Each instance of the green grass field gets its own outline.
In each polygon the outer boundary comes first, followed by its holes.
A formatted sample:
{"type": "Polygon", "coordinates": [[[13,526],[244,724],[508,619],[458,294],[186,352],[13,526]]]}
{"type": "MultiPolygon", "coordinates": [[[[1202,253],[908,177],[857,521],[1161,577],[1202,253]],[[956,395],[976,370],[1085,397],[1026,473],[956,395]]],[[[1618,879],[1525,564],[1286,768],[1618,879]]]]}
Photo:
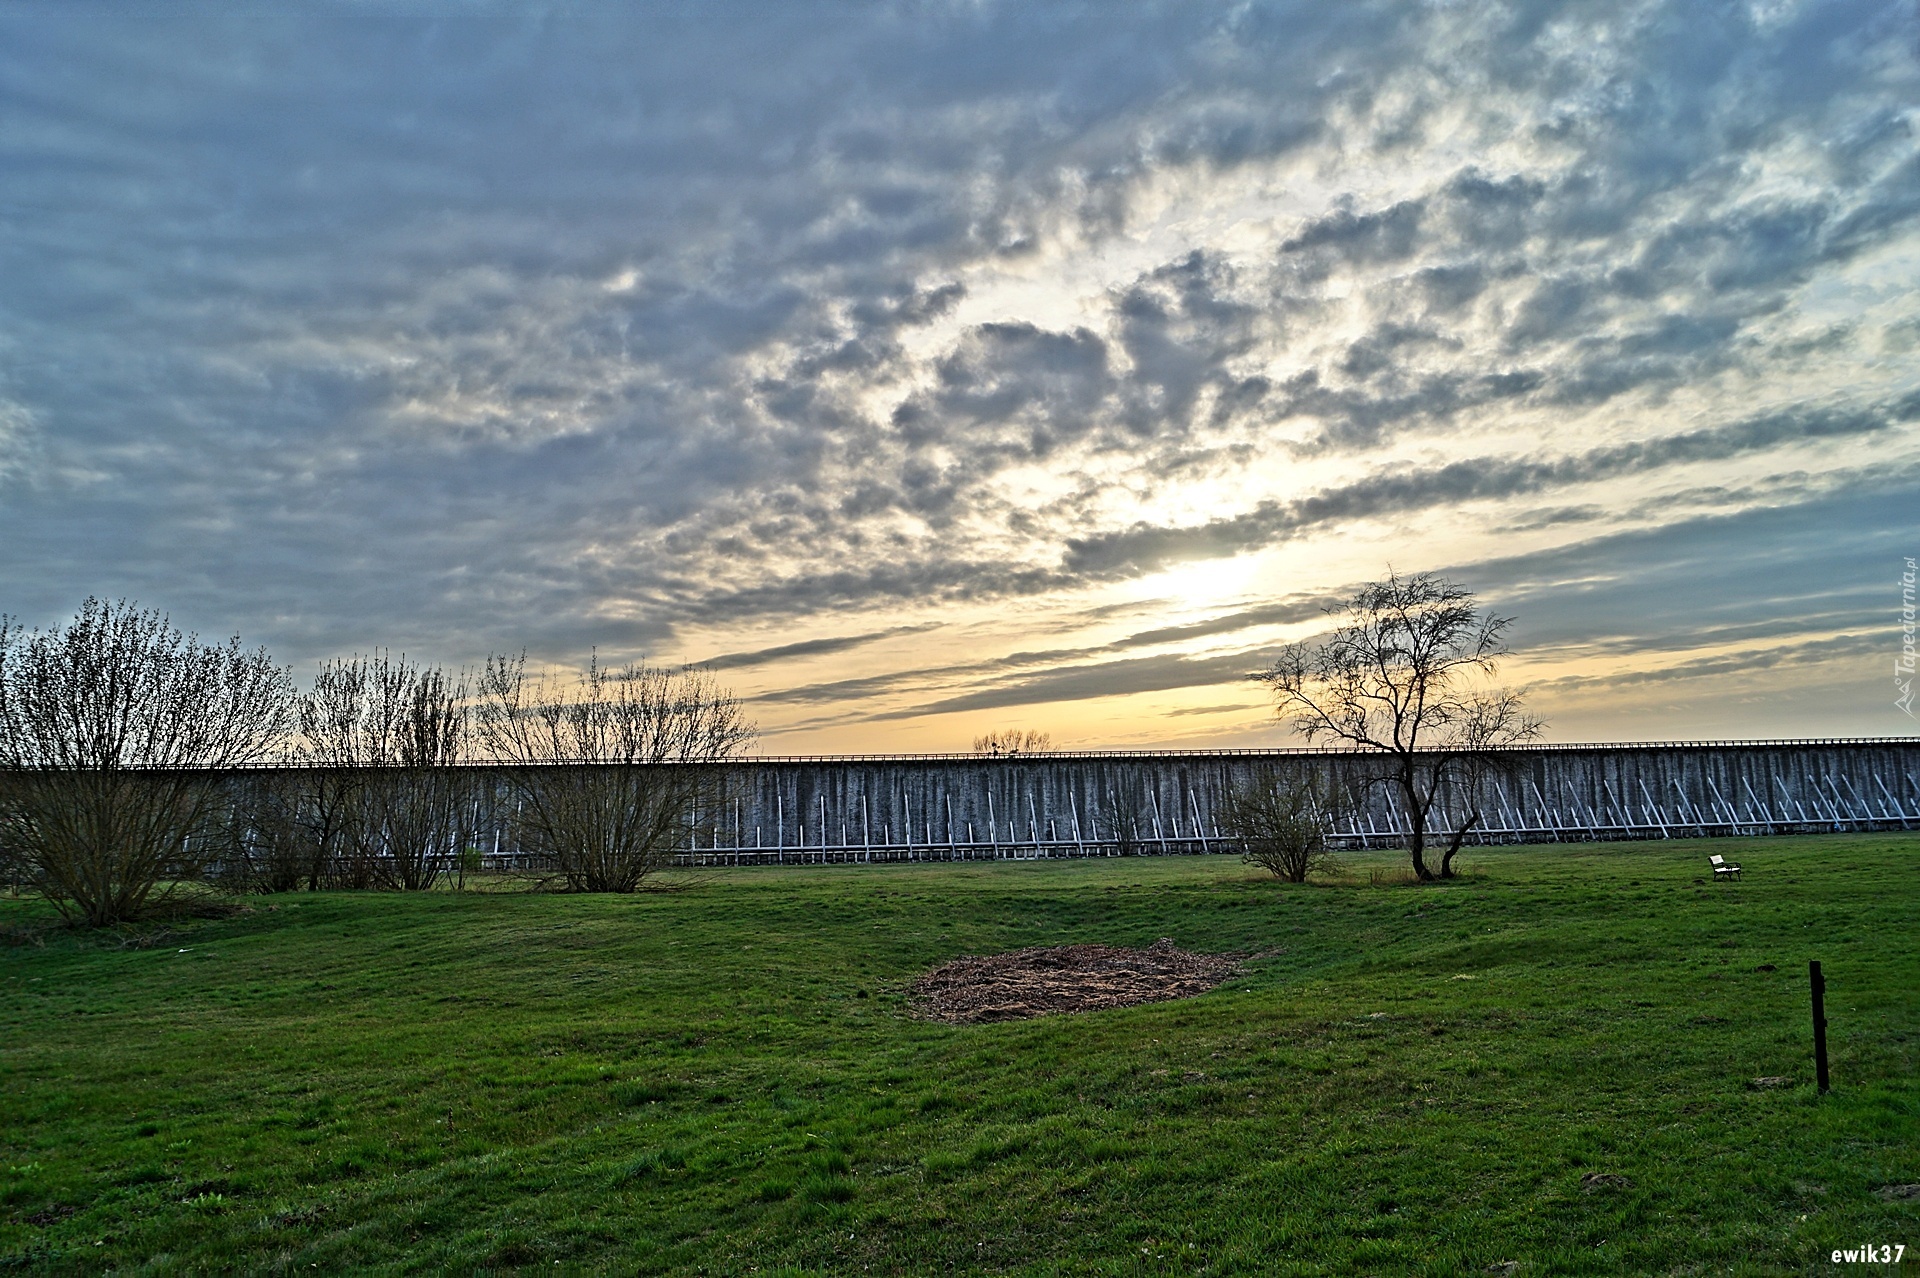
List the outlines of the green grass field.
{"type": "MultiPolygon", "coordinates": [[[[253,897],[249,914],[171,924],[169,937],[51,931],[0,951],[0,1272],[1106,1273],[1822,1273],[1834,1247],[1920,1242],[1920,1202],[1883,1200],[1877,1188],[1920,1181],[1920,835],[1491,849],[1470,854],[1464,881],[1430,887],[1369,882],[1389,854],[1352,858],[1346,883],[1286,886],[1225,858],[744,870],[632,899],[465,892],[253,897]],[[915,973],[959,954],[1083,940],[1142,945],[1167,935],[1187,949],[1255,954],[1244,977],[1195,1000],[997,1025],[953,1027],[910,1020],[903,993],[915,973]],[[1835,1091],[1813,1090],[1806,960],[1827,969],[1835,1091]],[[1715,849],[1747,865],[1744,884],[1701,882],[1715,849]]],[[[0,901],[15,938],[50,916],[28,901],[0,901]]]]}

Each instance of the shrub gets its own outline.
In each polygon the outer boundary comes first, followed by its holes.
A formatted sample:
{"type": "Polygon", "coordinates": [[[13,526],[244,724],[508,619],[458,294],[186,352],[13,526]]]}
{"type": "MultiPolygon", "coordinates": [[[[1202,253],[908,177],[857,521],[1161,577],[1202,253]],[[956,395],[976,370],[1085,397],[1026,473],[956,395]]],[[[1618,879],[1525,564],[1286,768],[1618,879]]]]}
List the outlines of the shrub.
{"type": "Polygon", "coordinates": [[[324,662],[300,707],[303,772],[296,821],[311,886],[424,890],[454,869],[476,834],[482,788],[471,771],[459,767],[469,756],[468,686],[463,678],[383,653],[324,662]]]}
{"type": "Polygon", "coordinates": [[[480,742],[500,766],[513,801],[515,842],[558,875],[571,891],[634,892],[689,839],[699,813],[723,806],[727,768],[755,735],[734,697],[700,670],[664,670],[640,665],[610,671],[594,662],[577,681],[527,677],[523,658],[490,658],[481,681],[477,725],[480,742]]]}
{"type": "Polygon", "coordinates": [[[1221,831],[1242,844],[1244,859],[1292,883],[1304,882],[1309,872],[1323,867],[1333,855],[1328,839],[1332,820],[1329,802],[1313,784],[1284,780],[1271,770],[1262,770],[1248,781],[1234,784],[1228,791],[1221,816],[1221,831]]]}
{"type": "Polygon", "coordinates": [[[42,632],[21,630],[11,619],[0,618],[0,840],[21,868],[21,877],[70,919],[97,926],[133,919],[157,905],[181,882],[195,878],[222,853],[221,819],[229,798],[216,773],[263,763],[278,748],[292,720],[293,692],[290,678],[263,650],[243,651],[238,639],[210,647],[172,627],[165,617],[123,601],[113,605],[89,598],[69,624],[42,632]]]}

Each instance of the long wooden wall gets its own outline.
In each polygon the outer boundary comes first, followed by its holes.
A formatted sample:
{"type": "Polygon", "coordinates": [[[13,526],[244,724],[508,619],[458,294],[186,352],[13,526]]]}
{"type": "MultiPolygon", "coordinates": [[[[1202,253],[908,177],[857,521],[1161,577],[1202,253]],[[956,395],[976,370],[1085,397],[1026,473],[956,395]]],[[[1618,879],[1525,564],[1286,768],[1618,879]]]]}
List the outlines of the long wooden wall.
{"type": "MultiPolygon", "coordinates": [[[[691,859],[726,863],[1019,857],[1229,851],[1217,828],[1222,799],[1230,786],[1315,781],[1322,788],[1363,795],[1362,804],[1335,828],[1345,843],[1378,846],[1401,842],[1407,821],[1392,787],[1364,783],[1381,772],[1378,757],[1331,751],[1050,753],[1016,758],[858,756],[766,759],[735,768],[735,799],[702,817],[691,859]]],[[[1480,789],[1482,820],[1473,842],[1579,840],[1845,829],[1920,829],[1920,739],[1544,746],[1508,752],[1480,789]]],[[[1462,816],[1458,801],[1434,822],[1443,831],[1462,816]]]]}

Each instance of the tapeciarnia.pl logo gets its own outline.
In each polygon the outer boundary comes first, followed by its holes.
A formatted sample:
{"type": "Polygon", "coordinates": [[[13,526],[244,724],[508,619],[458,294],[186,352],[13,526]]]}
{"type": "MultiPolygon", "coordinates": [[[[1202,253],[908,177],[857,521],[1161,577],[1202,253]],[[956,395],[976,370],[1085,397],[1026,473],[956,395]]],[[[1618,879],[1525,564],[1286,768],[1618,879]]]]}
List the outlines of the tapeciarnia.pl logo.
{"type": "Polygon", "coordinates": [[[1910,717],[1915,717],[1913,682],[1916,666],[1916,559],[1907,556],[1901,578],[1902,592],[1902,604],[1900,612],[1902,639],[1901,651],[1896,660],[1894,678],[1897,693],[1895,705],[1910,717]]]}

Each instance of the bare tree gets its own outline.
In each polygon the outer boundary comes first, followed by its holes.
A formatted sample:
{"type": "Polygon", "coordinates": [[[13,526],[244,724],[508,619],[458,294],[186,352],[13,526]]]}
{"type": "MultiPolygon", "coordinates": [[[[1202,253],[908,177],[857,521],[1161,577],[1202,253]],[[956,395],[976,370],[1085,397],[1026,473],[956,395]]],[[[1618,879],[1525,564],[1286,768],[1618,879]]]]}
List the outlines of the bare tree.
{"type": "Polygon", "coordinates": [[[1140,855],[1144,849],[1151,826],[1151,813],[1143,797],[1143,786],[1139,778],[1135,777],[1116,777],[1096,803],[1095,830],[1104,825],[1118,856],[1140,855]]]}
{"type": "Polygon", "coordinates": [[[973,739],[972,754],[996,757],[1016,757],[1024,754],[1043,753],[1051,750],[1051,736],[1048,732],[1029,729],[1005,729],[993,731],[973,739]]]}
{"type": "Polygon", "coordinates": [[[370,772],[375,757],[385,755],[384,734],[372,713],[372,663],[358,656],[322,662],[307,693],[299,701],[300,762],[304,764],[297,813],[305,854],[307,886],[314,891],[326,887],[363,888],[374,886],[376,849],[365,833],[370,772]]]}
{"type": "Polygon", "coordinates": [[[0,838],[24,866],[26,879],[68,917],[98,926],[134,918],[160,904],[180,883],[196,878],[222,852],[219,819],[229,801],[217,773],[265,762],[281,749],[292,720],[293,690],[290,678],[263,650],[244,651],[237,638],[221,646],[206,645],[172,627],[164,616],[124,601],[110,604],[89,597],[69,624],[46,631],[24,631],[9,619],[0,619],[0,838]]]}
{"type": "Polygon", "coordinates": [[[479,685],[476,725],[481,746],[502,769],[512,796],[516,842],[546,864],[574,891],[633,892],[666,865],[702,816],[718,810],[726,800],[727,768],[756,736],[735,698],[703,671],[662,669],[639,664],[609,671],[594,661],[577,679],[527,675],[524,655],[489,658],[479,685]]]}
{"type": "Polygon", "coordinates": [[[299,710],[306,770],[299,812],[309,864],[309,883],[346,887],[431,888],[465,850],[477,819],[478,777],[460,766],[469,755],[468,688],[464,679],[386,653],[324,662],[299,710]]]}
{"type": "Polygon", "coordinates": [[[1340,743],[1383,755],[1387,770],[1379,779],[1399,795],[1406,810],[1412,866],[1420,880],[1452,876],[1454,854],[1480,818],[1480,783],[1500,750],[1538,737],[1542,722],[1524,713],[1518,693],[1500,687],[1473,687],[1474,677],[1492,678],[1507,649],[1502,638],[1512,619],[1482,613],[1468,589],[1430,574],[1390,574],[1387,580],[1366,586],[1340,607],[1329,610],[1341,623],[1321,642],[1290,645],[1260,678],[1275,692],[1279,711],[1306,740],[1340,743]],[[1424,858],[1433,821],[1451,812],[1456,813],[1437,877],[1424,858]]]}
{"type": "Polygon", "coordinates": [[[1275,769],[1263,768],[1246,780],[1230,785],[1220,811],[1221,832],[1243,844],[1244,859],[1292,883],[1303,883],[1310,872],[1324,868],[1334,855],[1329,838],[1339,801],[1321,792],[1311,781],[1298,781],[1282,777],[1275,769]]]}
{"type": "Polygon", "coordinates": [[[475,814],[474,774],[459,766],[466,761],[468,737],[468,686],[437,668],[416,668],[402,660],[384,665],[377,680],[379,715],[388,729],[392,752],[391,764],[376,774],[370,828],[376,830],[385,854],[376,862],[383,886],[408,890],[429,890],[454,864],[472,838],[475,814]]]}

